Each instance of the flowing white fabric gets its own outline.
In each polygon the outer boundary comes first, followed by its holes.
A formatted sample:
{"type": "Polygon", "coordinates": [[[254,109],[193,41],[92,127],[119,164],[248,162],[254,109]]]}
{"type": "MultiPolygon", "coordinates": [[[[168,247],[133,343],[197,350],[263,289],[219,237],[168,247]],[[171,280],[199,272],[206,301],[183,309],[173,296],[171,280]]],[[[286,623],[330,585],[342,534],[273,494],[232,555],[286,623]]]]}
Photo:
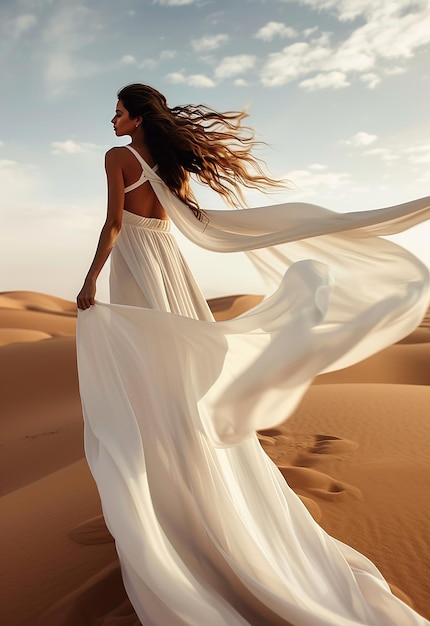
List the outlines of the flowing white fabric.
{"type": "Polygon", "coordinates": [[[80,387],[85,420],[86,455],[99,489],[106,521],[115,539],[127,592],[143,626],[234,626],[238,625],[349,626],[425,626],[430,624],[393,595],[377,568],[362,555],[326,534],[315,522],[258,443],[254,430],[282,422],[294,409],[315,375],[356,362],[413,331],[429,304],[429,274],[427,268],[405,250],[375,236],[408,227],[430,216],[429,198],[378,211],[340,215],[312,205],[295,204],[236,211],[207,211],[205,221],[198,221],[148,166],[146,175],[171,219],[187,237],[204,247],[220,251],[246,250],[271,284],[274,292],[255,308],[234,320],[215,322],[169,230],[169,221],[144,218],[125,212],[122,229],[111,259],[111,304],[99,303],[79,315],[77,344],[80,387]]]}

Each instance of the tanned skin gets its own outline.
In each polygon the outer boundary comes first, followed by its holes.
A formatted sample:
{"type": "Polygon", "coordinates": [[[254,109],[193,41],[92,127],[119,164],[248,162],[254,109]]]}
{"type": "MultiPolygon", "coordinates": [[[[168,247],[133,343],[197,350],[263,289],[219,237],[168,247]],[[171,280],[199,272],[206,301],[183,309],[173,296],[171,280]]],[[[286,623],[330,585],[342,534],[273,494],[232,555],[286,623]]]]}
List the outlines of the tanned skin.
{"type": "MultiPolygon", "coordinates": [[[[114,246],[121,229],[123,210],[145,217],[163,219],[168,219],[167,215],[148,182],[125,194],[124,189],[139,179],[141,172],[141,167],[135,156],[126,147],[113,147],[105,154],[105,166],[107,181],[108,198],[107,203],[107,216],[101,231],[95,255],[86,277],[82,288],[77,297],[77,305],[79,309],[85,310],[94,304],[96,291],[96,281],[114,246]]],[[[117,136],[131,136],[131,144],[152,168],[155,164],[146,144],[144,130],[142,123],[142,117],[131,118],[121,101],[117,101],[115,114],[111,121],[117,136]]]]}

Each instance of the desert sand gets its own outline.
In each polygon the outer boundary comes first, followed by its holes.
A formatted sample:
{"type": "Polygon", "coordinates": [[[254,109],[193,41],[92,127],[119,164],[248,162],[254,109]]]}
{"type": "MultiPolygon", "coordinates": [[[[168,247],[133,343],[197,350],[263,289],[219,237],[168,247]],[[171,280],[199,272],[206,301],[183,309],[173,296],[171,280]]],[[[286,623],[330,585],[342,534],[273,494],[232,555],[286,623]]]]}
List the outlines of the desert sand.
{"type": "MultiPolygon", "coordinates": [[[[83,427],[76,372],[75,339],[76,310],[73,303],[52,296],[29,292],[0,293],[1,469],[1,540],[0,623],[9,626],[121,626],[139,626],[137,619],[123,589],[114,544],[104,524],[96,487],[87,467],[83,449],[83,427]]],[[[397,593],[430,620],[430,457],[430,315],[426,316],[419,328],[401,342],[351,368],[316,378],[295,414],[281,426],[259,433],[261,443],[317,520],[331,534],[371,557],[397,593]]],[[[260,297],[243,295],[215,299],[209,302],[218,320],[236,316],[259,301],[260,297]]]]}

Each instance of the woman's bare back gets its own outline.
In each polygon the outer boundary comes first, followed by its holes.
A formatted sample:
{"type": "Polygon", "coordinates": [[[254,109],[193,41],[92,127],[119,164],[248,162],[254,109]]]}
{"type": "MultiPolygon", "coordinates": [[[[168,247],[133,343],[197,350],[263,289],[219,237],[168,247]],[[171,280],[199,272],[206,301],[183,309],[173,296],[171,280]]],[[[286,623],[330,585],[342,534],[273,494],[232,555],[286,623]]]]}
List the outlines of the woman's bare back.
{"type": "MultiPolygon", "coordinates": [[[[124,206],[124,210],[145,217],[163,219],[168,219],[168,216],[157,197],[148,181],[147,181],[136,188],[125,193],[124,206]]],[[[120,149],[125,188],[138,181],[142,173],[142,166],[132,152],[125,147],[120,149]]],[[[152,168],[156,165],[153,160],[146,146],[133,147],[150,167],[152,168]]]]}

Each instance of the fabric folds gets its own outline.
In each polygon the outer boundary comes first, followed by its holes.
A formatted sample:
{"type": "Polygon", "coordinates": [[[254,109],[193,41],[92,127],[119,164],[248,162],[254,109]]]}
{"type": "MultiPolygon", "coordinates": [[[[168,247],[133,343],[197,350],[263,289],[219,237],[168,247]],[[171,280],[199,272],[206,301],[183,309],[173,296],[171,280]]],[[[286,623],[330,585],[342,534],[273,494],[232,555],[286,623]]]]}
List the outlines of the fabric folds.
{"type": "Polygon", "coordinates": [[[111,304],[99,303],[79,315],[77,344],[80,388],[85,419],[85,444],[88,461],[99,488],[106,522],[115,538],[126,590],[144,626],[233,626],[238,625],[349,626],[424,626],[430,624],[394,596],[374,564],[351,548],[328,536],[315,522],[260,446],[254,431],[282,422],[293,412],[315,375],[357,362],[408,334],[419,322],[429,304],[429,269],[400,247],[378,237],[418,223],[430,215],[430,198],[384,209],[339,215],[313,205],[295,203],[238,211],[207,211],[204,221],[197,220],[149,167],[145,174],[172,221],[192,242],[218,252],[246,251],[269,285],[272,293],[255,308],[232,320],[216,323],[169,229],[169,222],[125,214],[122,230],[111,259],[111,304]]]}

